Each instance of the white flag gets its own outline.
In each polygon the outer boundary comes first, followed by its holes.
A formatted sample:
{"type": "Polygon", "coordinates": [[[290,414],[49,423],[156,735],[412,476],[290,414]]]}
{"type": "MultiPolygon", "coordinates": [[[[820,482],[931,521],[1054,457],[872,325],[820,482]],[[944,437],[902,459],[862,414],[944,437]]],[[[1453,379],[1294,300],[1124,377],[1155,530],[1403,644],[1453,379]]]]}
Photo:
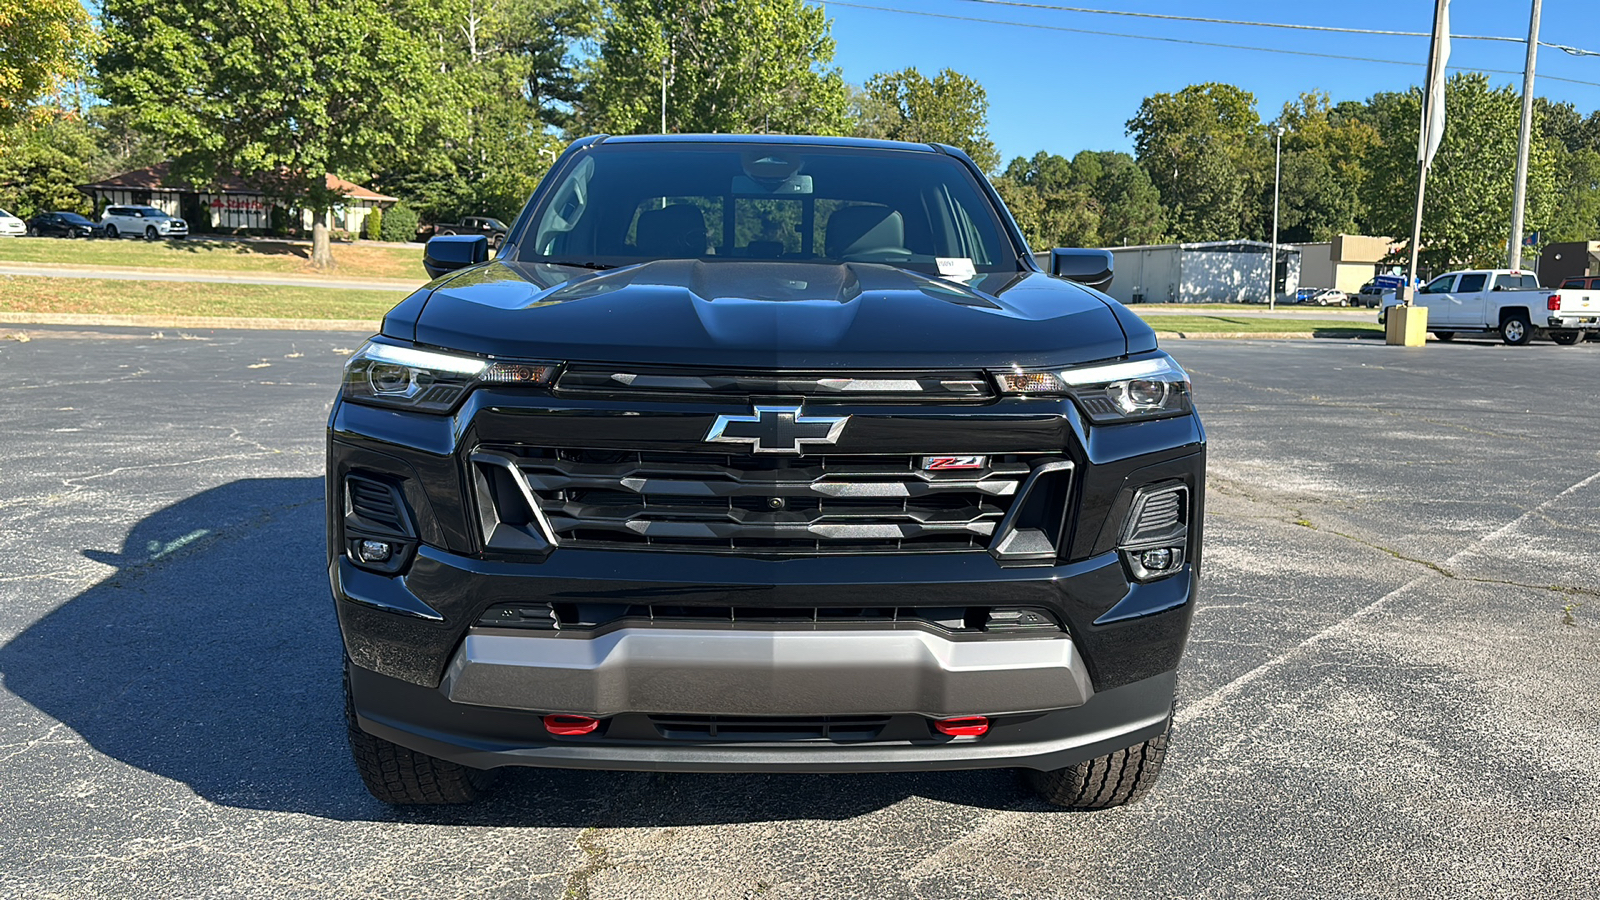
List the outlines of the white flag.
{"type": "Polygon", "coordinates": [[[1435,47],[1425,93],[1421,138],[1419,142],[1418,159],[1425,167],[1430,165],[1442,140],[1445,123],[1445,94],[1446,68],[1450,50],[1449,17],[1449,0],[1439,0],[1439,14],[1436,22],[1435,47]]]}

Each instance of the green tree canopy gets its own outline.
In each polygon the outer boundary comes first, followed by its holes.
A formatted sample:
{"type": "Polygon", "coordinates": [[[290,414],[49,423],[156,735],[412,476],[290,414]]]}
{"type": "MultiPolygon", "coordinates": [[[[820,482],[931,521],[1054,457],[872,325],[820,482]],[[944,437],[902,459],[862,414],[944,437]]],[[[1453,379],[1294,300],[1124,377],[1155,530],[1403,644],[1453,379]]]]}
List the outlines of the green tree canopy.
{"type": "Polygon", "coordinates": [[[588,70],[588,88],[578,110],[583,130],[616,133],[740,133],[844,134],[848,129],[846,88],[838,69],[829,67],[835,49],[824,10],[800,0],[606,0],[595,37],[599,49],[588,70]]]}
{"type": "Polygon", "coordinates": [[[466,215],[494,215],[508,221],[515,216],[559,151],[558,131],[568,125],[583,91],[574,48],[591,29],[597,9],[593,0],[444,0],[418,7],[415,26],[430,49],[429,70],[438,73],[430,100],[451,114],[432,118],[413,151],[382,166],[376,183],[414,201],[429,221],[455,221],[466,215]]]}
{"type": "Polygon", "coordinates": [[[1174,94],[1157,94],[1145,99],[1126,129],[1134,138],[1138,158],[1166,205],[1172,237],[1186,242],[1262,236],[1262,185],[1270,189],[1272,159],[1253,95],[1229,84],[1208,83],[1189,86],[1174,94]]]}
{"type": "Polygon", "coordinates": [[[88,12],[79,0],[0,0],[0,128],[20,121],[31,104],[57,88],[61,82],[82,75],[89,58],[100,44],[88,12]]]}
{"type": "Polygon", "coordinates": [[[411,26],[412,6],[398,0],[256,0],[243,4],[213,0],[106,0],[102,15],[109,47],[99,62],[100,92],[108,101],[125,108],[134,127],[160,138],[175,155],[175,171],[201,184],[235,173],[272,186],[281,195],[298,201],[314,212],[313,264],[331,266],[327,213],[338,198],[324,187],[327,173],[355,179],[367,179],[379,161],[403,155],[431,117],[444,114],[430,94],[439,77],[428,69],[429,49],[411,26]]]}
{"type": "Polygon", "coordinates": [[[999,166],[1000,157],[988,134],[988,104],[986,91],[977,81],[948,67],[929,79],[912,66],[899,71],[874,75],[865,83],[863,91],[870,100],[859,107],[864,116],[857,121],[856,132],[858,136],[920,142],[938,142],[961,148],[986,173],[999,166]]]}
{"type": "MultiPolygon", "coordinates": [[[[1328,241],[1338,234],[1357,232],[1365,211],[1360,198],[1367,179],[1366,156],[1379,137],[1358,106],[1333,106],[1326,92],[1307,92],[1297,102],[1287,103],[1275,125],[1283,129],[1281,195],[1278,239],[1294,241],[1328,241]]],[[[1263,205],[1265,213],[1270,216],[1270,196],[1263,205]]]]}
{"type": "MultiPolygon", "coordinates": [[[[1487,77],[1478,73],[1459,73],[1447,79],[1445,133],[1428,175],[1422,227],[1421,257],[1435,272],[1464,265],[1504,265],[1509,234],[1521,106],[1520,96],[1510,88],[1492,89],[1487,77]]],[[[1416,154],[1421,92],[1375,95],[1372,106],[1379,111],[1381,141],[1371,153],[1370,222],[1383,234],[1408,237],[1412,231],[1418,173],[1416,154]]],[[[1548,140],[1536,132],[1531,147],[1525,223],[1528,232],[1546,230],[1557,201],[1554,157],[1548,140]]]]}

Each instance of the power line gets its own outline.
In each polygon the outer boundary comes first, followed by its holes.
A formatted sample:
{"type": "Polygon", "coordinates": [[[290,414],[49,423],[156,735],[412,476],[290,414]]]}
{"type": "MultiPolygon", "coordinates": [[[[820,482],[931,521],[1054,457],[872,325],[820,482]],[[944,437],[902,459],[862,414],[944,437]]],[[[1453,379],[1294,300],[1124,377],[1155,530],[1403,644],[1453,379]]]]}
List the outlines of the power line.
{"type": "MultiPolygon", "coordinates": [[[[1347,55],[1285,49],[1116,32],[946,14],[868,5],[837,0],[827,0],[829,5],[834,6],[952,20],[1099,36],[1104,36],[1277,54],[1416,67],[1420,67],[1423,63],[1368,57],[1351,58],[1347,55]]],[[[1520,75],[1519,71],[1451,66],[1453,71],[1475,71],[1493,74],[1520,75]]],[[[1541,80],[1558,81],[1600,88],[1600,83],[1540,74],[1541,80]]]]}
{"type": "MultiPolygon", "coordinates": [[[[1297,30],[1386,36],[1431,37],[1431,33],[1283,23],[1275,23],[1217,18],[1065,6],[1010,0],[959,0],[964,2],[1057,11],[1177,21],[1297,30]]],[[[1484,35],[1451,35],[1452,40],[1468,40],[1506,42],[1525,44],[1525,39],[1508,36],[1484,35]]],[[[1600,52],[1590,51],[1575,47],[1541,41],[1539,45],[1557,49],[1575,56],[1600,56],[1600,52]]]]}

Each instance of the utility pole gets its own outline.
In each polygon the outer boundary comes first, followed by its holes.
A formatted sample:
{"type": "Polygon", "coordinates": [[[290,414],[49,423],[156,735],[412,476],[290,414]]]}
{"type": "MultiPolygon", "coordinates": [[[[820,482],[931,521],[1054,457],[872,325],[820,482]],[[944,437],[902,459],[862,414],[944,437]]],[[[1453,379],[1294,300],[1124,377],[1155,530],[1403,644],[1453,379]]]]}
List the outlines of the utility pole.
{"type": "Polygon", "coordinates": [[[1281,178],[1281,141],[1284,129],[1281,124],[1274,127],[1275,141],[1275,171],[1272,228],[1268,283],[1269,311],[1275,311],[1277,257],[1279,224],[1279,202],[1281,178]]]}
{"type": "Polygon", "coordinates": [[[1535,71],[1542,0],[1532,0],[1528,43],[1523,88],[1521,121],[1515,179],[1511,229],[1508,246],[1508,268],[1515,270],[1521,268],[1525,204],[1531,140],[1535,71]]]}

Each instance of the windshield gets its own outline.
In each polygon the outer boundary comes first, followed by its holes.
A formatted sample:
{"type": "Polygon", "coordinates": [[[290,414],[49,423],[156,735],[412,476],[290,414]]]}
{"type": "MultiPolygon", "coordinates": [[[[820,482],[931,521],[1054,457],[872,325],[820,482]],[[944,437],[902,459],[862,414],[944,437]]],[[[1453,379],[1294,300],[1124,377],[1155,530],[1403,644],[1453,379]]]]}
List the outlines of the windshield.
{"type": "Polygon", "coordinates": [[[940,276],[1018,270],[1023,268],[995,210],[966,167],[956,159],[934,152],[762,144],[611,144],[581,155],[532,214],[532,233],[520,242],[518,261],[617,266],[659,259],[776,260],[885,263],[940,276]]]}

